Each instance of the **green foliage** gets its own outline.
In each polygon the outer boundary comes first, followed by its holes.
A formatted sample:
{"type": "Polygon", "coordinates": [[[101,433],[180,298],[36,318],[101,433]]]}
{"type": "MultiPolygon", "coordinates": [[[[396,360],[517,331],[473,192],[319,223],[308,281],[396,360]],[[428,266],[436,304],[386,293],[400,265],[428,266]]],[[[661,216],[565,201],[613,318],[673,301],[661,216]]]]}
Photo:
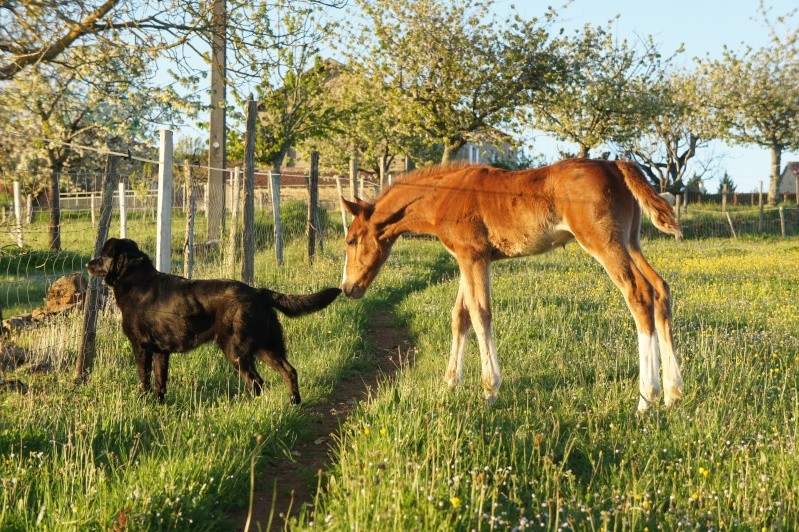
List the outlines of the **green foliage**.
{"type": "Polygon", "coordinates": [[[737,187],[732,178],[726,171],[719,181],[718,193],[720,194],[724,192],[730,193],[734,193],[737,187]]]}
{"type": "Polygon", "coordinates": [[[776,204],[781,173],[780,160],[783,151],[799,149],[799,86],[795,81],[799,76],[799,35],[793,18],[795,11],[772,22],[764,5],[760,6],[761,15],[769,30],[770,43],[758,49],[745,47],[741,52],[726,48],[721,60],[705,61],[702,68],[711,81],[713,89],[711,103],[716,113],[720,135],[726,140],[742,145],[755,145],[771,150],[770,183],[768,197],[770,205],[776,204]]]}
{"type": "Polygon", "coordinates": [[[561,39],[558,43],[568,67],[566,74],[560,77],[550,91],[544,91],[533,101],[528,121],[535,127],[551,134],[560,140],[576,144],[579,150],[578,157],[589,157],[592,149],[612,143],[625,144],[640,132],[641,124],[645,124],[659,112],[647,96],[650,84],[657,83],[664,62],[650,36],[640,47],[615,37],[611,20],[607,28],[588,24],[572,38],[561,39]]]}
{"type": "Polygon", "coordinates": [[[426,142],[443,144],[442,162],[448,160],[468,141],[494,138],[498,128],[509,126],[517,109],[549,85],[561,70],[560,57],[550,40],[547,25],[554,17],[554,11],[546,11],[543,22],[537,19],[523,20],[512,11],[506,20],[497,20],[490,9],[494,2],[475,0],[414,0],[409,2],[360,0],[356,2],[366,21],[358,28],[355,42],[348,41],[350,62],[353,68],[359,68],[374,85],[382,87],[381,98],[384,120],[394,120],[407,136],[419,136],[419,129],[427,136],[426,142]]]}

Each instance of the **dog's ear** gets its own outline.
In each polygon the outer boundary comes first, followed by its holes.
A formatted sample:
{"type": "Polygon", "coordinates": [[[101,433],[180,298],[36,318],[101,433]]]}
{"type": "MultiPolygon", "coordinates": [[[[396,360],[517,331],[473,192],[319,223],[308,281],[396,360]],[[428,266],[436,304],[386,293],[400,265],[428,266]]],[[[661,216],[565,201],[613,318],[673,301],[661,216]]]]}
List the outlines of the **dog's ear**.
{"type": "Polygon", "coordinates": [[[113,286],[114,282],[125,273],[125,271],[133,265],[149,259],[146,254],[141,251],[133,240],[111,238],[106,243],[103,250],[103,255],[110,259],[110,266],[104,280],[109,286],[113,286]]]}

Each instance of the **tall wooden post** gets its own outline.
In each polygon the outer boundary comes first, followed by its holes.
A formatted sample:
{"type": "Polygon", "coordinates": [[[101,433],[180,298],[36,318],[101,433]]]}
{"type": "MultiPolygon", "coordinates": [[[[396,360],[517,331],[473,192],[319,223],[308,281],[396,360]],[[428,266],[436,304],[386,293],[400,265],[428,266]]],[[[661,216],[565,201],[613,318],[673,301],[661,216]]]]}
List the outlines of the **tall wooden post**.
{"type": "Polygon", "coordinates": [[[350,199],[354,201],[356,196],[357,179],[358,175],[358,158],[357,149],[353,146],[349,162],[349,173],[350,195],[350,199]]]}
{"type": "Polygon", "coordinates": [[[224,186],[226,163],[226,35],[227,19],[226,0],[213,0],[212,15],[211,76],[211,95],[209,157],[209,178],[207,196],[207,205],[208,241],[221,240],[225,207],[224,186]]]}
{"type": "Polygon", "coordinates": [[[184,244],[184,261],[183,276],[189,279],[192,277],[193,264],[194,260],[194,226],[195,204],[194,188],[190,165],[188,160],[184,160],[184,171],[186,187],[186,206],[187,210],[186,219],[186,228],[184,244]]]}
{"type": "Polygon", "coordinates": [[[278,169],[273,169],[270,175],[270,180],[274,222],[274,236],[276,260],[278,266],[282,266],[283,262],[283,248],[282,229],[280,207],[280,186],[281,176],[278,169]]]}
{"type": "Polygon", "coordinates": [[[251,94],[248,102],[246,124],[244,155],[243,217],[242,245],[242,264],[241,277],[242,281],[248,284],[252,284],[254,280],[254,255],[255,251],[254,228],[254,157],[256,133],[257,103],[251,94]]]}
{"type": "MultiPolygon", "coordinates": [[[[90,277],[84,302],[84,320],[77,360],[75,382],[80,384],[92,370],[96,351],[96,325],[99,307],[100,296],[103,291],[102,279],[94,276],[90,277]]],[[[117,178],[117,157],[109,155],[107,159],[106,169],[103,179],[101,209],[93,252],[93,257],[98,256],[101,252],[109,233],[113,203],[113,194],[117,178]]]]}
{"type": "Polygon", "coordinates": [[[173,131],[162,129],[160,133],[159,164],[158,177],[158,196],[156,228],[157,232],[156,238],[157,242],[156,249],[156,269],[164,273],[170,273],[171,265],[171,228],[173,185],[172,169],[173,161],[173,131]]]}
{"type": "Polygon", "coordinates": [[[318,226],[319,221],[318,210],[319,153],[317,151],[311,151],[311,162],[309,179],[308,184],[309,197],[307,227],[307,245],[309,261],[313,261],[315,253],[315,247],[317,235],[321,230],[318,226]]]}
{"type": "Polygon", "coordinates": [[[341,180],[341,177],[337,175],[335,178],[336,180],[337,191],[339,198],[339,204],[341,213],[343,230],[345,236],[348,230],[347,215],[342,201],[343,197],[343,192],[341,180]]]}
{"type": "Polygon", "coordinates": [[[127,238],[127,224],[126,193],[126,189],[124,179],[120,179],[118,186],[118,196],[120,215],[120,238],[127,238]]]}
{"type": "Polygon", "coordinates": [[[758,199],[759,205],[759,211],[758,230],[759,234],[763,232],[764,216],[763,191],[763,182],[761,179],[760,183],[760,187],[758,199]]]}
{"type": "Polygon", "coordinates": [[[15,180],[13,183],[14,207],[15,225],[16,238],[18,247],[22,248],[24,244],[22,224],[23,226],[22,210],[21,185],[19,181],[15,180]]]}
{"type": "Polygon", "coordinates": [[[228,244],[227,259],[229,274],[233,278],[235,275],[235,269],[236,255],[238,243],[236,238],[238,227],[241,173],[242,174],[240,166],[233,169],[231,184],[231,213],[228,244]]]}
{"type": "Polygon", "coordinates": [[[722,188],[722,212],[726,212],[727,208],[727,201],[728,185],[724,184],[722,188]]]}

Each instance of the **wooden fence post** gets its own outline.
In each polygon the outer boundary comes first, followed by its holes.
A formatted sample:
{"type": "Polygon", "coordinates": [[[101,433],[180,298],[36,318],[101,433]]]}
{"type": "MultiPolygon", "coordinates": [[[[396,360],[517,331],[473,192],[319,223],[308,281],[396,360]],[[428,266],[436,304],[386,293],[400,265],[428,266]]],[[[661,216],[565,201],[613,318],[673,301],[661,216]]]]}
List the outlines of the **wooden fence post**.
{"type": "Polygon", "coordinates": [[[676,194],[675,197],[675,204],[674,208],[675,212],[676,220],[678,224],[680,223],[681,215],[681,201],[682,199],[680,194],[676,194]]]}
{"type": "Polygon", "coordinates": [[[764,212],[763,195],[763,182],[761,179],[760,183],[760,187],[758,199],[759,205],[759,210],[758,231],[759,233],[763,233],[764,212]]]}
{"type": "Polygon", "coordinates": [[[356,196],[356,192],[358,172],[358,157],[357,152],[354,146],[349,161],[349,172],[350,194],[350,200],[354,201],[356,196]]]}
{"type": "Polygon", "coordinates": [[[32,224],[33,218],[33,194],[26,194],[26,203],[25,220],[25,224],[29,226],[32,224]]]}
{"type": "Polygon", "coordinates": [[[231,217],[229,231],[227,258],[228,267],[231,278],[235,278],[235,271],[237,244],[237,234],[239,214],[240,186],[241,179],[240,178],[242,172],[240,166],[233,169],[231,180],[231,217]]]}
{"type": "Polygon", "coordinates": [[[274,171],[270,173],[270,179],[272,198],[274,225],[274,236],[276,260],[278,266],[283,266],[283,249],[282,230],[280,210],[280,185],[281,177],[280,173],[274,171]]]}
{"type": "Polygon", "coordinates": [[[15,229],[17,245],[21,248],[24,246],[23,232],[22,225],[23,225],[22,214],[21,186],[19,181],[15,180],[13,183],[14,210],[15,220],[15,229]]]}
{"type": "Polygon", "coordinates": [[[96,195],[93,191],[90,196],[91,223],[93,229],[96,227],[96,195]]]}
{"type": "Polygon", "coordinates": [[[384,155],[380,157],[379,175],[378,194],[387,184],[386,178],[387,170],[386,165],[387,161],[387,157],[384,155]]]}
{"type": "Polygon", "coordinates": [[[242,263],[241,278],[243,282],[251,285],[254,281],[254,262],[255,246],[254,223],[254,156],[256,136],[257,103],[251,94],[248,102],[246,124],[246,131],[244,151],[243,218],[242,245],[242,263]]]}
{"type": "MultiPolygon", "coordinates": [[[[84,320],[77,360],[75,382],[78,384],[83,382],[92,369],[96,352],[96,326],[100,296],[104,290],[101,278],[90,276],[84,301],[84,320]]],[[[115,156],[107,155],[106,172],[103,177],[101,209],[97,233],[92,256],[95,257],[99,255],[108,236],[111,220],[111,214],[113,206],[113,194],[117,177],[117,160],[115,156]]]]}
{"type": "Polygon", "coordinates": [[[189,280],[192,276],[194,257],[194,225],[195,205],[194,186],[189,162],[186,158],[184,161],[184,170],[187,196],[186,201],[187,205],[186,224],[186,231],[184,243],[184,263],[183,274],[189,280]]]}
{"type": "Polygon", "coordinates": [[[785,219],[784,214],[784,210],[783,206],[780,206],[778,210],[779,212],[781,235],[784,238],[786,235],[785,219]]]}
{"type": "Polygon", "coordinates": [[[316,151],[311,151],[311,161],[308,185],[309,199],[308,208],[307,231],[307,239],[308,258],[311,263],[314,259],[317,234],[320,230],[318,226],[318,188],[319,172],[318,168],[319,162],[319,153],[316,151]]]}
{"type": "Polygon", "coordinates": [[[727,196],[728,188],[727,184],[724,184],[722,190],[722,212],[726,212],[727,210],[727,196]]]}
{"type": "Polygon", "coordinates": [[[118,186],[118,196],[120,216],[120,238],[127,238],[127,220],[126,213],[127,215],[126,204],[126,189],[124,179],[120,179],[118,186]]]}
{"type": "Polygon", "coordinates": [[[341,179],[340,175],[335,177],[336,181],[337,191],[339,198],[339,203],[342,219],[343,232],[346,236],[348,229],[347,217],[345,208],[342,201],[343,197],[343,193],[341,179]]]}
{"type": "Polygon", "coordinates": [[[171,227],[173,184],[172,168],[173,162],[173,134],[171,130],[161,129],[160,134],[158,187],[157,222],[156,220],[157,234],[156,269],[164,273],[169,273],[171,269],[171,227]]]}
{"type": "Polygon", "coordinates": [[[737,240],[737,235],[734,228],[729,212],[727,210],[726,215],[727,219],[731,232],[733,238],[737,240]]]}

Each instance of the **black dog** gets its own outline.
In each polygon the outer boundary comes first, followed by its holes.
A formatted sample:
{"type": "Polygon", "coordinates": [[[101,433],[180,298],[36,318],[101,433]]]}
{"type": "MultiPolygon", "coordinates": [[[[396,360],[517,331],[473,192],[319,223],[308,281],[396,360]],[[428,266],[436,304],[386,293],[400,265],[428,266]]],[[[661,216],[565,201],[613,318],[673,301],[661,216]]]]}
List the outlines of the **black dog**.
{"type": "Polygon", "coordinates": [[[133,240],[111,238],[105,244],[99,257],[93,259],[86,265],[90,274],[103,277],[106,284],[112,287],[117,303],[122,313],[123,331],[132,344],[142,395],[150,391],[150,372],[154,372],[154,395],[162,403],[166,389],[170,353],[187,351],[214,339],[256,396],[260,393],[263,382],[255,367],[255,357],[259,358],[280,374],[289,386],[292,404],[301,403],[296,371],[287,360],[283,333],[275,309],[291,317],[304,315],[322,309],[335,300],[340,293],[339,288],[329,288],[310,295],[286,295],[266,289],[258,289],[234,280],[191,280],[157,271],[148,255],[142,252],[133,240]]]}

